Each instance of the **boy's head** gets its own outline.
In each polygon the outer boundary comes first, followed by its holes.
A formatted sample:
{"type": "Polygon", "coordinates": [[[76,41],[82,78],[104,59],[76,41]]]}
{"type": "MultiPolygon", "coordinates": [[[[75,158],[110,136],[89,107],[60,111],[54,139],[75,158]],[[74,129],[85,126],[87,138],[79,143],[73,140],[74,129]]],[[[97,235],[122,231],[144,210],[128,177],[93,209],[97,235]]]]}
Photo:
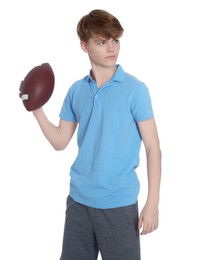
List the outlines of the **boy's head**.
{"type": "Polygon", "coordinates": [[[80,40],[84,42],[88,42],[90,38],[91,38],[96,35],[98,35],[108,39],[112,38],[114,39],[118,38],[122,36],[124,30],[117,18],[111,14],[106,11],[97,9],[92,11],[88,14],[82,17],[78,23],[77,28],[77,33],[80,40]]]}

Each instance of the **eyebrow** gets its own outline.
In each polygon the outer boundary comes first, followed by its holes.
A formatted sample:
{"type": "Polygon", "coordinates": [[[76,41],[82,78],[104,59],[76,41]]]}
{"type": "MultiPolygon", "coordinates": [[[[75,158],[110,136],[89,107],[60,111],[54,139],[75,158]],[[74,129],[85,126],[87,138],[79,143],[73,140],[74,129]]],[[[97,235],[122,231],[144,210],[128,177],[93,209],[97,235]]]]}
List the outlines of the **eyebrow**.
{"type": "Polygon", "coordinates": [[[97,37],[95,37],[94,36],[93,41],[102,41],[107,40],[107,38],[99,36],[97,37]]]}

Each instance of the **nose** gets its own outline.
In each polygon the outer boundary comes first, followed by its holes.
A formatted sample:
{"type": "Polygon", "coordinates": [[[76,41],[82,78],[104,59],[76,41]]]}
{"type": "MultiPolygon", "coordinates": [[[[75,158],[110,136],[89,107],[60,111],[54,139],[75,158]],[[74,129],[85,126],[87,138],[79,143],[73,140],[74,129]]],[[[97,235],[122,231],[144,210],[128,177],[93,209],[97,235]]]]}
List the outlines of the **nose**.
{"type": "Polygon", "coordinates": [[[106,51],[109,52],[113,52],[114,50],[114,46],[112,40],[108,40],[107,43],[107,47],[106,51]]]}

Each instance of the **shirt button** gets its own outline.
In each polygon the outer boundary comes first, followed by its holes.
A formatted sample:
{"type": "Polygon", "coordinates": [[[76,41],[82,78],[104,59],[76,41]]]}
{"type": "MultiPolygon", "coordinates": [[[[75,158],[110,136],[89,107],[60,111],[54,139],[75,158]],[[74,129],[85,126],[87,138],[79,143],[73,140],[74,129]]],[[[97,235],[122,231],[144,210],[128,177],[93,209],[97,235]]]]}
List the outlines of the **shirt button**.
{"type": "Polygon", "coordinates": [[[95,99],[99,98],[98,97],[98,95],[95,95],[95,99]]]}

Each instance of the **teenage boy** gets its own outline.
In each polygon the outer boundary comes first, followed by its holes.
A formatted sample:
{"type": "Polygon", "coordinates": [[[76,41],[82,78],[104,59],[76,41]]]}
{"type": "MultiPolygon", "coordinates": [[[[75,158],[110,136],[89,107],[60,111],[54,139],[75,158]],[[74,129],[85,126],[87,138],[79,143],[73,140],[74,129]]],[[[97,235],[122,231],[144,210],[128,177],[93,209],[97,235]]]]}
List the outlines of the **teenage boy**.
{"type": "Polygon", "coordinates": [[[120,49],[120,39],[124,30],[117,18],[105,10],[94,10],[81,18],[77,26],[77,31],[82,49],[89,57],[91,68],[89,75],[75,82],[69,89],[61,108],[59,125],[56,126],[50,122],[41,108],[33,112],[46,138],[56,150],[63,150],[68,145],[78,125],[78,154],[71,168],[70,174],[71,178],[69,195],[67,199],[67,207],[61,260],[92,260],[97,259],[99,250],[104,260],[140,260],[140,244],[139,233],[146,234],[158,228],[158,210],[161,172],[161,155],[158,135],[148,89],[143,82],[124,71],[120,64],[116,64],[120,49]],[[139,217],[138,206],[139,182],[135,170],[138,166],[140,146],[142,141],[145,147],[147,162],[148,186],[148,194],[146,202],[139,217]]]}

